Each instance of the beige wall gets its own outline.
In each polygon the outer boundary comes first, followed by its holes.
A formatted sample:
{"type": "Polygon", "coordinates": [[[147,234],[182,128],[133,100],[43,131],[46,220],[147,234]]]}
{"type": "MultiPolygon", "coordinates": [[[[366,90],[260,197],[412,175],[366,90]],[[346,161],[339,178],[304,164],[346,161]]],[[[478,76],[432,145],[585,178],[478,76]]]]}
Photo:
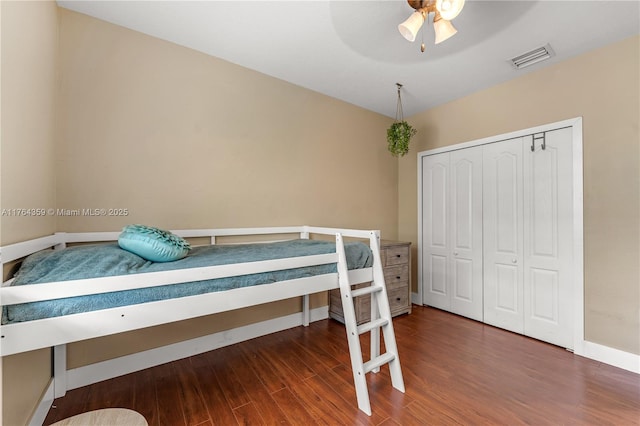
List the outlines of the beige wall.
{"type": "MultiPolygon", "coordinates": [[[[31,208],[47,208],[55,206],[54,141],[57,65],[57,7],[54,1],[2,1],[2,55],[1,59],[2,75],[2,126],[1,131],[2,149],[2,171],[0,207],[4,209],[31,208]]],[[[3,215],[1,219],[2,245],[53,233],[55,229],[55,218],[51,216],[37,217],[19,217],[3,215]]]]}
{"type": "Polygon", "coordinates": [[[61,59],[60,134],[57,150],[57,200],[59,208],[129,208],[128,217],[58,217],[58,228],[70,231],[99,230],[119,230],[124,224],[141,222],[169,228],[263,226],[297,224],[317,224],[331,226],[378,228],[389,238],[396,237],[397,163],[386,151],[385,128],[391,122],[388,118],[203,54],[79,14],[61,9],[61,59]]]}
{"type": "MultiPolygon", "coordinates": [[[[60,71],[59,134],[56,152],[58,209],[128,208],[127,217],[58,217],[57,229],[69,231],[116,230],[129,223],[143,223],[171,229],[188,228],[266,226],[300,224],[381,229],[384,238],[397,237],[397,162],[386,150],[385,130],[391,119],[191,50],[60,8],[60,71]]],[[[69,350],[69,366],[76,366],[298,311],[298,299],[243,311],[242,315],[226,314],[72,345],[69,350]]],[[[315,306],[326,306],[326,296],[315,298],[315,306]]]]}
{"type": "MultiPolygon", "coordinates": [[[[585,325],[585,336],[587,340],[640,355],[640,136],[639,131],[640,103],[639,70],[640,55],[639,36],[609,46],[563,62],[413,116],[408,120],[419,130],[412,154],[399,160],[399,238],[414,242],[414,256],[417,244],[417,152],[505,133],[576,117],[583,116],[584,175],[585,325]]],[[[415,269],[413,282],[417,284],[415,269]]]]}
{"type": "MultiPolygon", "coordinates": [[[[1,11],[1,123],[1,173],[0,208],[5,209],[30,208],[46,208],[55,206],[55,183],[54,160],[56,83],[57,77],[57,7],[55,2],[2,1],[0,5],[1,11]]],[[[2,422],[6,425],[26,424],[50,379],[50,350],[42,350],[2,358],[2,422]]],[[[53,233],[55,229],[55,217],[17,217],[4,215],[0,217],[1,243],[7,244],[53,233]]]]}

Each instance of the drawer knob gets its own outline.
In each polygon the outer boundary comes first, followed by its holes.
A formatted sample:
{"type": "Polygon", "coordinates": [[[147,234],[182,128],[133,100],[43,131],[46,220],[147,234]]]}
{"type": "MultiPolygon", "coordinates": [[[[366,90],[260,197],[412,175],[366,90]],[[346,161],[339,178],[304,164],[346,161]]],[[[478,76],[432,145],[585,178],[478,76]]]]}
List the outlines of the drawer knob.
{"type": "Polygon", "coordinates": [[[397,296],[396,301],[400,301],[401,299],[402,298],[398,297],[397,296]]]}
{"type": "Polygon", "coordinates": [[[398,254],[395,256],[399,258],[402,256],[399,254],[398,254]]]}
{"type": "Polygon", "coordinates": [[[399,280],[402,278],[400,276],[396,276],[396,279],[399,280]]]}

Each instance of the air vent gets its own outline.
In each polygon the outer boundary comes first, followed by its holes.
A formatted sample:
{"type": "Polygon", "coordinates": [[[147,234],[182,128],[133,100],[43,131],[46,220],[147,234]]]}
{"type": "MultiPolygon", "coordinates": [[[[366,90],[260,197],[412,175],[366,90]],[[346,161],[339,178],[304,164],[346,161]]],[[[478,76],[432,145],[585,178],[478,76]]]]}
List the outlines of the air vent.
{"type": "Polygon", "coordinates": [[[553,57],[555,54],[550,45],[548,44],[544,46],[525,53],[511,59],[510,62],[514,68],[519,69],[526,67],[553,57]]]}

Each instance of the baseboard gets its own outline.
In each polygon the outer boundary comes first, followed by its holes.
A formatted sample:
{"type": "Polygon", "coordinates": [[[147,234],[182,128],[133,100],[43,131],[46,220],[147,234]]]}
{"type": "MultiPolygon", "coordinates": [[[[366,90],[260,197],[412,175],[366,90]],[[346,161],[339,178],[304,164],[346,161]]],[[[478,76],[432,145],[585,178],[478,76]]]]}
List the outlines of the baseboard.
{"type": "Polygon", "coordinates": [[[41,399],[36,408],[34,413],[31,418],[29,422],[29,426],[39,426],[43,424],[50,409],[53,403],[54,399],[54,382],[55,381],[51,380],[41,399]]]}
{"type": "MultiPolygon", "coordinates": [[[[97,363],[73,369],[67,371],[67,390],[78,388],[105,380],[191,356],[265,335],[302,325],[302,313],[297,313],[289,315],[189,340],[97,363]]],[[[328,305],[310,310],[310,321],[312,322],[328,318],[328,305]]]]}
{"type": "Polygon", "coordinates": [[[583,341],[578,343],[574,349],[574,354],[598,361],[607,364],[629,371],[640,374],[640,355],[634,354],[592,342],[587,341],[583,341]]]}

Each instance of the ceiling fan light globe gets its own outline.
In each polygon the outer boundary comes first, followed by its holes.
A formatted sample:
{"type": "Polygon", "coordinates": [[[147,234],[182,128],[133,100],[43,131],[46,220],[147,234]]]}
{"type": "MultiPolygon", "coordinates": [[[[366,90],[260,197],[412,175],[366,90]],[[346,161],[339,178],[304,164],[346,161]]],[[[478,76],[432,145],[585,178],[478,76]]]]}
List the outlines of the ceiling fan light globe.
{"type": "Polygon", "coordinates": [[[456,34],[457,30],[449,20],[441,19],[434,22],[435,44],[438,44],[446,40],[456,34]]]}
{"type": "Polygon", "coordinates": [[[407,40],[411,42],[415,40],[417,34],[424,22],[424,18],[421,12],[415,11],[417,12],[412,13],[410,17],[398,26],[398,29],[401,35],[407,40]]]}
{"type": "Polygon", "coordinates": [[[436,8],[442,17],[444,19],[449,21],[452,20],[459,15],[464,6],[465,0],[436,0],[436,8]]]}

